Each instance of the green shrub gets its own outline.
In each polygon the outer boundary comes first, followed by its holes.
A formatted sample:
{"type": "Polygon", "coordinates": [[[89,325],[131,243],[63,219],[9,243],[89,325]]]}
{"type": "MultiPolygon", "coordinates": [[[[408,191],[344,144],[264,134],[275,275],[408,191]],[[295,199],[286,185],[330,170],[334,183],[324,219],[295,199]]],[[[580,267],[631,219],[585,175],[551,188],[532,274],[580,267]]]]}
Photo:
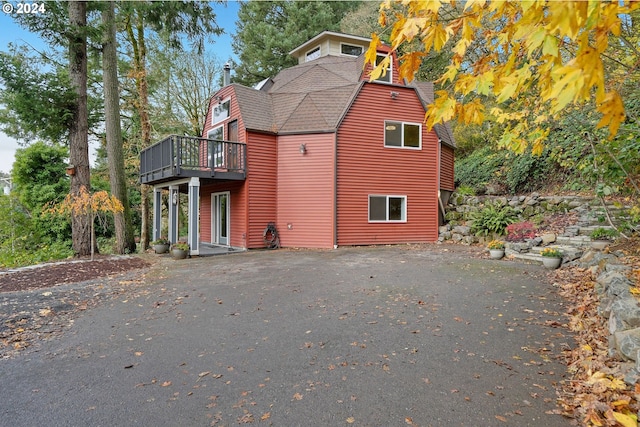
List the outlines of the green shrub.
{"type": "Polygon", "coordinates": [[[487,185],[498,180],[498,175],[505,160],[505,151],[500,151],[496,152],[490,146],[486,146],[475,151],[465,158],[457,159],[455,167],[455,180],[459,187],[461,186],[470,187],[476,193],[483,193],[487,185]]]}
{"type": "Polygon", "coordinates": [[[613,240],[620,234],[614,229],[610,228],[598,227],[592,231],[590,235],[591,239],[596,240],[613,240]]]}
{"type": "Polygon", "coordinates": [[[511,152],[504,166],[506,171],[505,176],[505,182],[510,193],[528,193],[544,186],[548,181],[550,173],[553,169],[553,164],[548,154],[548,150],[545,150],[540,156],[533,155],[530,149],[524,153],[515,155],[511,152]]]}
{"type": "Polygon", "coordinates": [[[456,188],[455,192],[457,195],[466,196],[474,196],[476,193],[474,189],[474,188],[469,185],[465,184],[462,184],[457,187],[456,188]]]}
{"type": "Polygon", "coordinates": [[[19,267],[68,258],[74,255],[69,242],[55,242],[51,244],[45,244],[28,251],[23,249],[13,249],[7,246],[0,246],[0,267],[5,268],[19,267]]]}
{"type": "Polygon", "coordinates": [[[517,221],[518,215],[511,206],[499,206],[495,204],[487,204],[484,208],[471,214],[471,218],[473,222],[471,229],[472,232],[479,236],[492,234],[504,235],[507,226],[517,221]]]}

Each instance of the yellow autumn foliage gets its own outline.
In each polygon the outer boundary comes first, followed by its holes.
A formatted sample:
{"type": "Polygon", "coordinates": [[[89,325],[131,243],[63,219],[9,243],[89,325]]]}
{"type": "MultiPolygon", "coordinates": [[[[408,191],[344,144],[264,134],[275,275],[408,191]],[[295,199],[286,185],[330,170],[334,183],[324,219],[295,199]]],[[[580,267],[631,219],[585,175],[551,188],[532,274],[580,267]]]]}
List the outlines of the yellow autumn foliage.
{"type": "MultiPolygon", "coordinates": [[[[569,105],[579,105],[587,101],[594,101],[597,110],[602,116],[597,126],[608,128],[610,137],[614,137],[625,118],[624,106],[613,82],[607,80],[603,59],[613,37],[620,36],[622,22],[634,10],[640,8],[640,2],[628,0],[612,1],[554,1],[550,0],[508,1],[469,0],[462,3],[462,13],[456,19],[442,18],[443,9],[457,6],[455,0],[386,0],[380,6],[380,23],[388,25],[393,2],[403,4],[403,13],[394,12],[393,25],[390,32],[392,49],[399,51],[415,39],[421,40],[421,51],[403,51],[402,77],[412,80],[427,52],[442,50],[451,39],[457,40],[450,48],[454,56],[437,83],[450,84],[449,91],[439,91],[425,116],[427,127],[455,118],[465,123],[476,123],[485,119],[487,113],[476,105],[475,95],[491,96],[499,103],[512,102],[526,96],[529,101],[528,117],[559,113],[569,105]],[[472,45],[484,53],[479,58],[468,54],[472,45]],[[504,24],[484,29],[481,23],[492,21],[504,24]]],[[[532,126],[511,126],[502,143],[520,152],[529,143],[537,153],[543,151],[545,131],[532,119],[532,126]]],[[[366,56],[367,61],[375,65],[376,49],[382,41],[375,34],[366,56]]],[[[500,109],[501,120],[515,122],[521,118],[521,112],[511,112],[500,109]]],[[[371,73],[372,80],[379,76],[388,64],[380,63],[371,73]]]]}
{"type": "Polygon", "coordinates": [[[69,193],[61,203],[52,207],[49,212],[53,213],[62,214],[85,215],[110,212],[113,213],[120,213],[124,211],[122,203],[114,196],[110,195],[105,191],[99,191],[91,194],[83,185],[77,194],[69,193]]]}

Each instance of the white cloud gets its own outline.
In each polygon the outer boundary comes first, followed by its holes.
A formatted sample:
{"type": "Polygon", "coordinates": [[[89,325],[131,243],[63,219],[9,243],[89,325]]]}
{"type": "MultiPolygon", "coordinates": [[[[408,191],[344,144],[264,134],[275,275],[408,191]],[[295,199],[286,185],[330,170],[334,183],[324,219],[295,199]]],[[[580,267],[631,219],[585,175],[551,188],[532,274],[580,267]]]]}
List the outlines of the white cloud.
{"type": "Polygon", "coordinates": [[[16,140],[5,135],[4,133],[0,132],[0,171],[8,173],[11,171],[13,163],[15,159],[15,153],[16,149],[20,147],[16,140]]]}

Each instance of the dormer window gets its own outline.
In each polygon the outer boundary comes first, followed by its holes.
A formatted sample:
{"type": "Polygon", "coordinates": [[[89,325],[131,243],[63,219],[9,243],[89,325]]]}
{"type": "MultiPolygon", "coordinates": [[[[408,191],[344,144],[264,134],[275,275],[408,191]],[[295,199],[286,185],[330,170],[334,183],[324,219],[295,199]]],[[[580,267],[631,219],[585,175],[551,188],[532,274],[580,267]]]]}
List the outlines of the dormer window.
{"type": "Polygon", "coordinates": [[[306,53],[306,59],[304,59],[308,62],[318,58],[321,56],[321,50],[320,46],[317,46],[317,47],[311,50],[306,53]]]}
{"type": "MultiPolygon", "coordinates": [[[[386,69],[386,72],[383,72],[381,75],[376,81],[385,82],[389,83],[392,82],[392,71],[391,62],[390,60],[389,64],[386,69]]],[[[384,60],[388,57],[387,56],[383,54],[378,54],[376,57],[376,61],[375,65],[377,66],[379,64],[384,60]]]]}
{"type": "Polygon", "coordinates": [[[343,55],[354,56],[359,56],[363,53],[363,49],[364,50],[362,46],[353,45],[345,43],[341,43],[341,54],[343,55]]]}
{"type": "Polygon", "coordinates": [[[230,114],[230,97],[220,103],[214,107],[212,119],[212,124],[215,124],[228,118],[230,114]]]}

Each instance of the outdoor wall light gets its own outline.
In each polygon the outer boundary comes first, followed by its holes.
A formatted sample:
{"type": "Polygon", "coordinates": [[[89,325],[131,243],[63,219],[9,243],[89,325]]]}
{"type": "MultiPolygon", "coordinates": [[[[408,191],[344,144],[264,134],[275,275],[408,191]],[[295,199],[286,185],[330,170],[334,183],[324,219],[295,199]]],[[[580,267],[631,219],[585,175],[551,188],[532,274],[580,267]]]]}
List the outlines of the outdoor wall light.
{"type": "Polygon", "coordinates": [[[70,176],[74,176],[76,173],[76,169],[75,165],[71,164],[69,164],[66,168],[66,174],[70,176]]]}
{"type": "Polygon", "coordinates": [[[177,192],[173,192],[172,197],[172,202],[175,206],[177,204],[178,200],[178,194],[177,192]]]}
{"type": "Polygon", "coordinates": [[[306,144],[300,144],[299,151],[302,155],[306,154],[307,150],[306,148],[306,144]]]}
{"type": "Polygon", "coordinates": [[[397,99],[399,96],[399,92],[395,91],[391,91],[390,94],[391,98],[393,99],[397,99]]]}

